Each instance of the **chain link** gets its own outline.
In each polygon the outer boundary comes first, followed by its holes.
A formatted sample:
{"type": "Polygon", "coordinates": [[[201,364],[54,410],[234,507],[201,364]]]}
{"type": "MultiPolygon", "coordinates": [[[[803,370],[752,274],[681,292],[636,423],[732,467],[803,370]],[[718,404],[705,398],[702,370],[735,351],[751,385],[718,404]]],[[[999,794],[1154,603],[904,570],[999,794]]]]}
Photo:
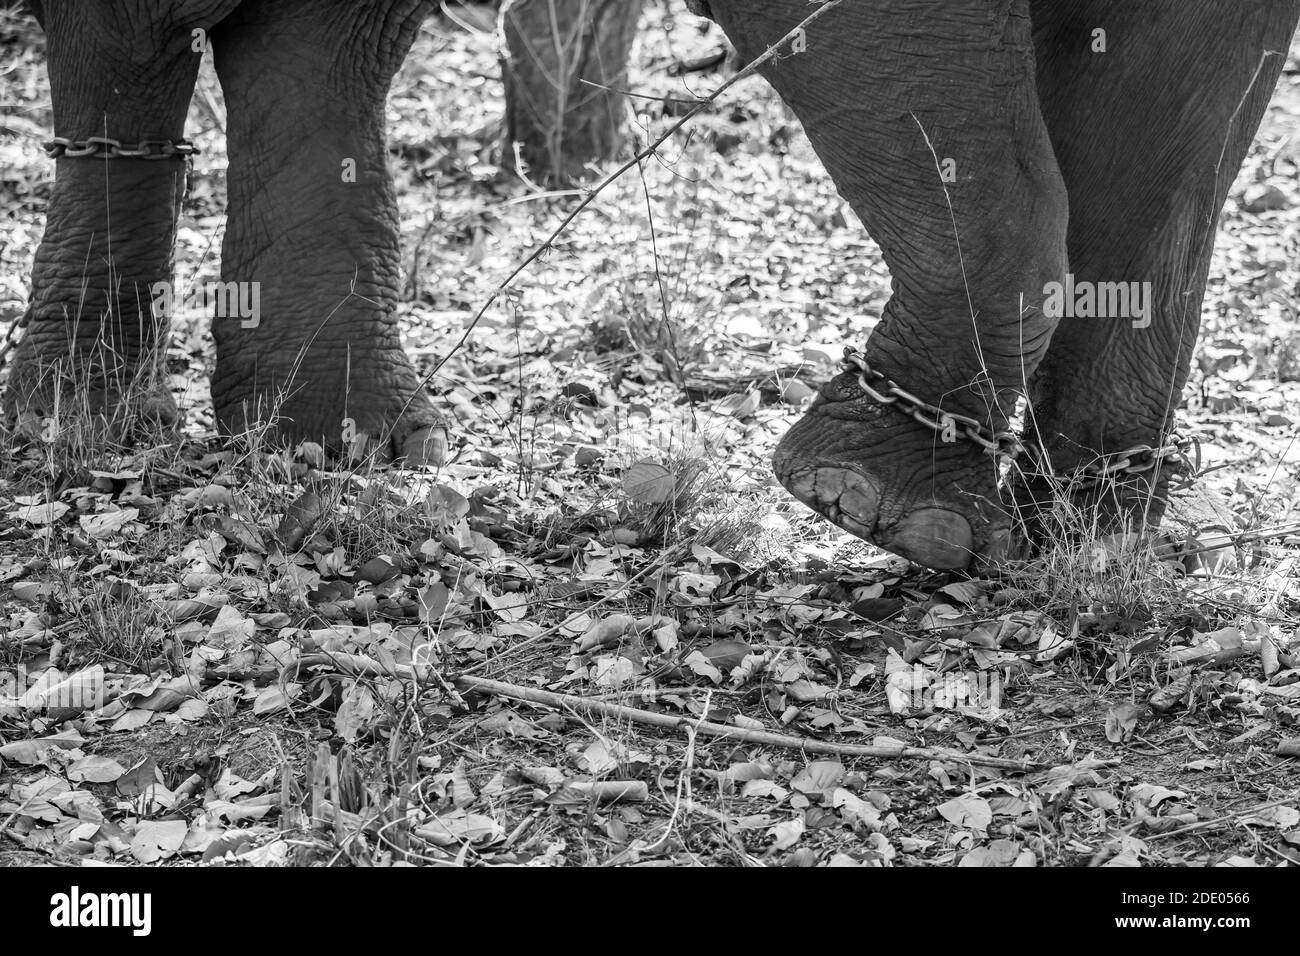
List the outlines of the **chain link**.
{"type": "Polygon", "coordinates": [[[144,139],[135,144],[127,144],[117,139],[96,136],[81,140],[74,140],[64,137],[56,137],[41,145],[49,158],[99,158],[106,159],[135,158],[147,160],[186,159],[191,156],[198,154],[199,150],[187,140],[144,139]]]}
{"type": "MultiPolygon", "coordinates": [[[[1010,430],[994,431],[972,417],[944,411],[911,394],[871,367],[863,355],[852,347],[845,347],[844,364],[845,370],[856,374],[858,387],[874,401],[884,405],[893,405],[920,424],[934,431],[961,436],[977,444],[1000,461],[1015,458],[1026,451],[1026,445],[1010,430]]],[[[1143,444],[1105,455],[1078,468],[1075,477],[1091,485],[1121,475],[1139,474],[1155,469],[1166,459],[1175,458],[1179,464],[1189,464],[1185,452],[1191,442],[1171,436],[1167,442],[1159,446],[1143,444]]]]}
{"type": "Polygon", "coordinates": [[[1079,467],[1075,475],[1075,481],[1089,487],[1119,475],[1135,475],[1154,470],[1167,459],[1172,459],[1179,470],[1191,472],[1195,470],[1186,454],[1186,450],[1193,443],[1177,436],[1171,436],[1166,443],[1157,447],[1146,444],[1137,445],[1116,453],[1111,453],[1079,467]]]}
{"type": "Polygon", "coordinates": [[[906,391],[881,373],[871,368],[863,355],[854,348],[845,347],[844,368],[857,374],[857,384],[872,400],[885,405],[899,405],[898,409],[920,424],[936,432],[951,434],[954,438],[959,435],[979,445],[989,454],[999,459],[1011,459],[1017,457],[1024,449],[1018,437],[1009,430],[994,431],[975,418],[944,410],[928,403],[906,391]]]}

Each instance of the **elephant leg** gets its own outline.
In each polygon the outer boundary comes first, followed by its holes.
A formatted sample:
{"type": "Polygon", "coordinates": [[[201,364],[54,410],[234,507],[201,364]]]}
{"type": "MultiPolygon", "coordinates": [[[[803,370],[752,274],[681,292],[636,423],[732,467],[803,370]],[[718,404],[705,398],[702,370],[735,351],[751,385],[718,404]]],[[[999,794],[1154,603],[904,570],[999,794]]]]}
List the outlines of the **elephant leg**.
{"type": "MultiPolygon", "coordinates": [[[[1186,379],[1198,329],[1218,216],[1267,106],[1300,14],[1300,0],[1242,0],[1228,5],[1210,0],[1153,0],[1124,4],[1102,0],[1065,4],[1049,0],[1034,0],[1032,7],[1041,107],[1069,196],[1068,252],[1074,285],[1120,283],[1139,294],[1141,306],[1116,317],[1062,317],[1032,388],[1034,415],[1030,426],[1056,473],[1063,474],[1098,458],[1141,445],[1157,446],[1168,431],[1186,379]]],[[[1133,518],[1157,520],[1163,509],[1167,470],[1154,469],[1094,487],[1081,499],[1112,526],[1133,518]]],[[[1025,475],[1017,496],[1040,507],[1053,498],[1053,479],[1041,472],[1025,475]]]]}
{"type": "Polygon", "coordinates": [[[399,246],[395,192],[387,166],[384,111],[388,88],[429,8],[426,0],[248,0],[218,28],[214,41],[216,66],[228,107],[228,223],[222,250],[222,277],[228,289],[238,289],[245,308],[213,319],[217,356],[212,386],[215,411],[224,434],[235,434],[273,422],[274,434],[287,441],[312,440],[329,448],[356,451],[379,441],[379,453],[439,462],[445,450],[445,430],[401,344],[395,311],[398,296],[399,246]]]}
{"type": "Polygon", "coordinates": [[[181,3],[43,1],[34,7],[46,33],[55,136],[73,143],[58,160],[44,234],[35,256],[27,327],[12,364],[5,414],[50,436],[49,423],[64,411],[102,416],[120,428],[138,413],[174,420],[176,410],[163,383],[154,380],[166,335],[166,314],[156,288],[160,282],[170,288],[173,238],[186,175],[183,158],[163,158],[74,156],[90,137],[103,137],[133,148],[145,140],[180,141],[204,46],[193,31],[207,29],[233,6],[233,0],[181,3]]]}
{"type": "MultiPolygon", "coordinates": [[[[880,247],[893,279],[892,295],[863,352],[871,368],[932,407],[976,419],[989,433],[1002,431],[1050,339],[1054,323],[1041,309],[1042,289],[1066,274],[1066,193],[1038,107],[1028,0],[876,0],[844,3],[814,21],[797,44],[764,69],[764,75],[798,116],[826,169],[880,247]]],[[[978,554],[996,555],[1006,544],[1010,519],[997,500],[997,461],[930,411],[919,413],[940,428],[917,422],[905,402],[881,403],[850,370],[824,385],[816,403],[780,442],[773,465],[779,479],[796,497],[851,532],[928,566],[964,567],[978,554]]],[[[709,0],[708,8],[746,60],[754,58],[812,12],[805,0],[709,0]]]]}

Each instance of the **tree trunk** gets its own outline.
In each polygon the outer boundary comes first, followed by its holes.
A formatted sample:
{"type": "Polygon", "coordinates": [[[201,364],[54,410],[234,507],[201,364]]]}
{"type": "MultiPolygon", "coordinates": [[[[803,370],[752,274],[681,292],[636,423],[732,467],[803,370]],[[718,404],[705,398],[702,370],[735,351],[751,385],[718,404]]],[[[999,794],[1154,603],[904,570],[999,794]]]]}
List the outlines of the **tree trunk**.
{"type": "Polygon", "coordinates": [[[506,100],[506,122],[502,164],[541,186],[565,186],[582,178],[590,165],[614,158],[622,147],[628,59],[640,12],[641,0],[505,0],[499,22],[504,50],[502,68],[506,100]]]}

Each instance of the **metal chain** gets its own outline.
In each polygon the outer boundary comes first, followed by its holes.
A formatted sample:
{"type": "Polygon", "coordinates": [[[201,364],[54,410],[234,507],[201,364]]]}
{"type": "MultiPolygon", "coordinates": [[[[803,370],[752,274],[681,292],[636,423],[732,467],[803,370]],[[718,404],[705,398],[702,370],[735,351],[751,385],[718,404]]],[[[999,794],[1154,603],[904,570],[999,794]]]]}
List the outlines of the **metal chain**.
{"type": "Polygon", "coordinates": [[[1025,449],[1018,437],[1009,430],[994,431],[975,418],[944,410],[928,403],[906,391],[881,373],[871,368],[864,356],[853,347],[845,347],[844,368],[857,374],[857,384],[872,400],[885,405],[900,405],[898,409],[920,424],[934,431],[955,436],[959,435],[979,445],[989,454],[999,459],[1013,459],[1025,449]]]}
{"type": "Polygon", "coordinates": [[[1173,459],[1175,475],[1182,474],[1185,480],[1183,484],[1190,484],[1189,476],[1194,476],[1197,469],[1185,452],[1193,443],[1189,440],[1175,435],[1170,437],[1166,443],[1157,447],[1145,444],[1134,446],[1120,452],[1108,454],[1077,468],[1072,479],[1074,492],[1090,488],[1119,476],[1137,475],[1157,469],[1168,459],[1173,459]]]}
{"type": "MultiPolygon", "coordinates": [[[[1015,459],[1027,448],[1011,430],[993,431],[976,419],[940,409],[911,394],[871,367],[863,355],[853,347],[845,347],[844,363],[845,370],[857,374],[857,385],[873,400],[883,405],[893,405],[917,422],[932,430],[962,436],[974,442],[999,460],[1015,459]]],[[[1165,459],[1174,458],[1182,464],[1189,463],[1185,452],[1192,442],[1173,436],[1159,447],[1146,444],[1136,445],[1119,452],[1106,454],[1078,468],[1075,476],[1091,485],[1119,475],[1140,474],[1157,468],[1165,459]]]]}
{"type": "Polygon", "coordinates": [[[129,158],[149,160],[184,159],[197,154],[199,150],[187,140],[146,139],[134,144],[126,144],[117,139],[96,136],[81,140],[74,140],[64,137],[56,137],[41,145],[49,158],[94,158],[110,159],[129,158]]]}

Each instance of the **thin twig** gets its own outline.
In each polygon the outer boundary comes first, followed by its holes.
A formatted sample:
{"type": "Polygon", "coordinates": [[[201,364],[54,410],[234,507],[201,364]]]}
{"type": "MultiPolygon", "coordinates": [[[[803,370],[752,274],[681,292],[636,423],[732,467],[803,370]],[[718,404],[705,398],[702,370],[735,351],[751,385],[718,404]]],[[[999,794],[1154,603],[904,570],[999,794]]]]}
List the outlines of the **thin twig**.
{"type": "Polygon", "coordinates": [[[1297,797],[1292,796],[1260,804],[1219,817],[1209,820],[1202,821],[1177,829],[1161,833],[1151,834],[1142,838],[1148,841],[1166,838],[1208,828],[1218,827],[1235,821],[1242,817],[1276,807],[1294,804],[1297,797]]]}

